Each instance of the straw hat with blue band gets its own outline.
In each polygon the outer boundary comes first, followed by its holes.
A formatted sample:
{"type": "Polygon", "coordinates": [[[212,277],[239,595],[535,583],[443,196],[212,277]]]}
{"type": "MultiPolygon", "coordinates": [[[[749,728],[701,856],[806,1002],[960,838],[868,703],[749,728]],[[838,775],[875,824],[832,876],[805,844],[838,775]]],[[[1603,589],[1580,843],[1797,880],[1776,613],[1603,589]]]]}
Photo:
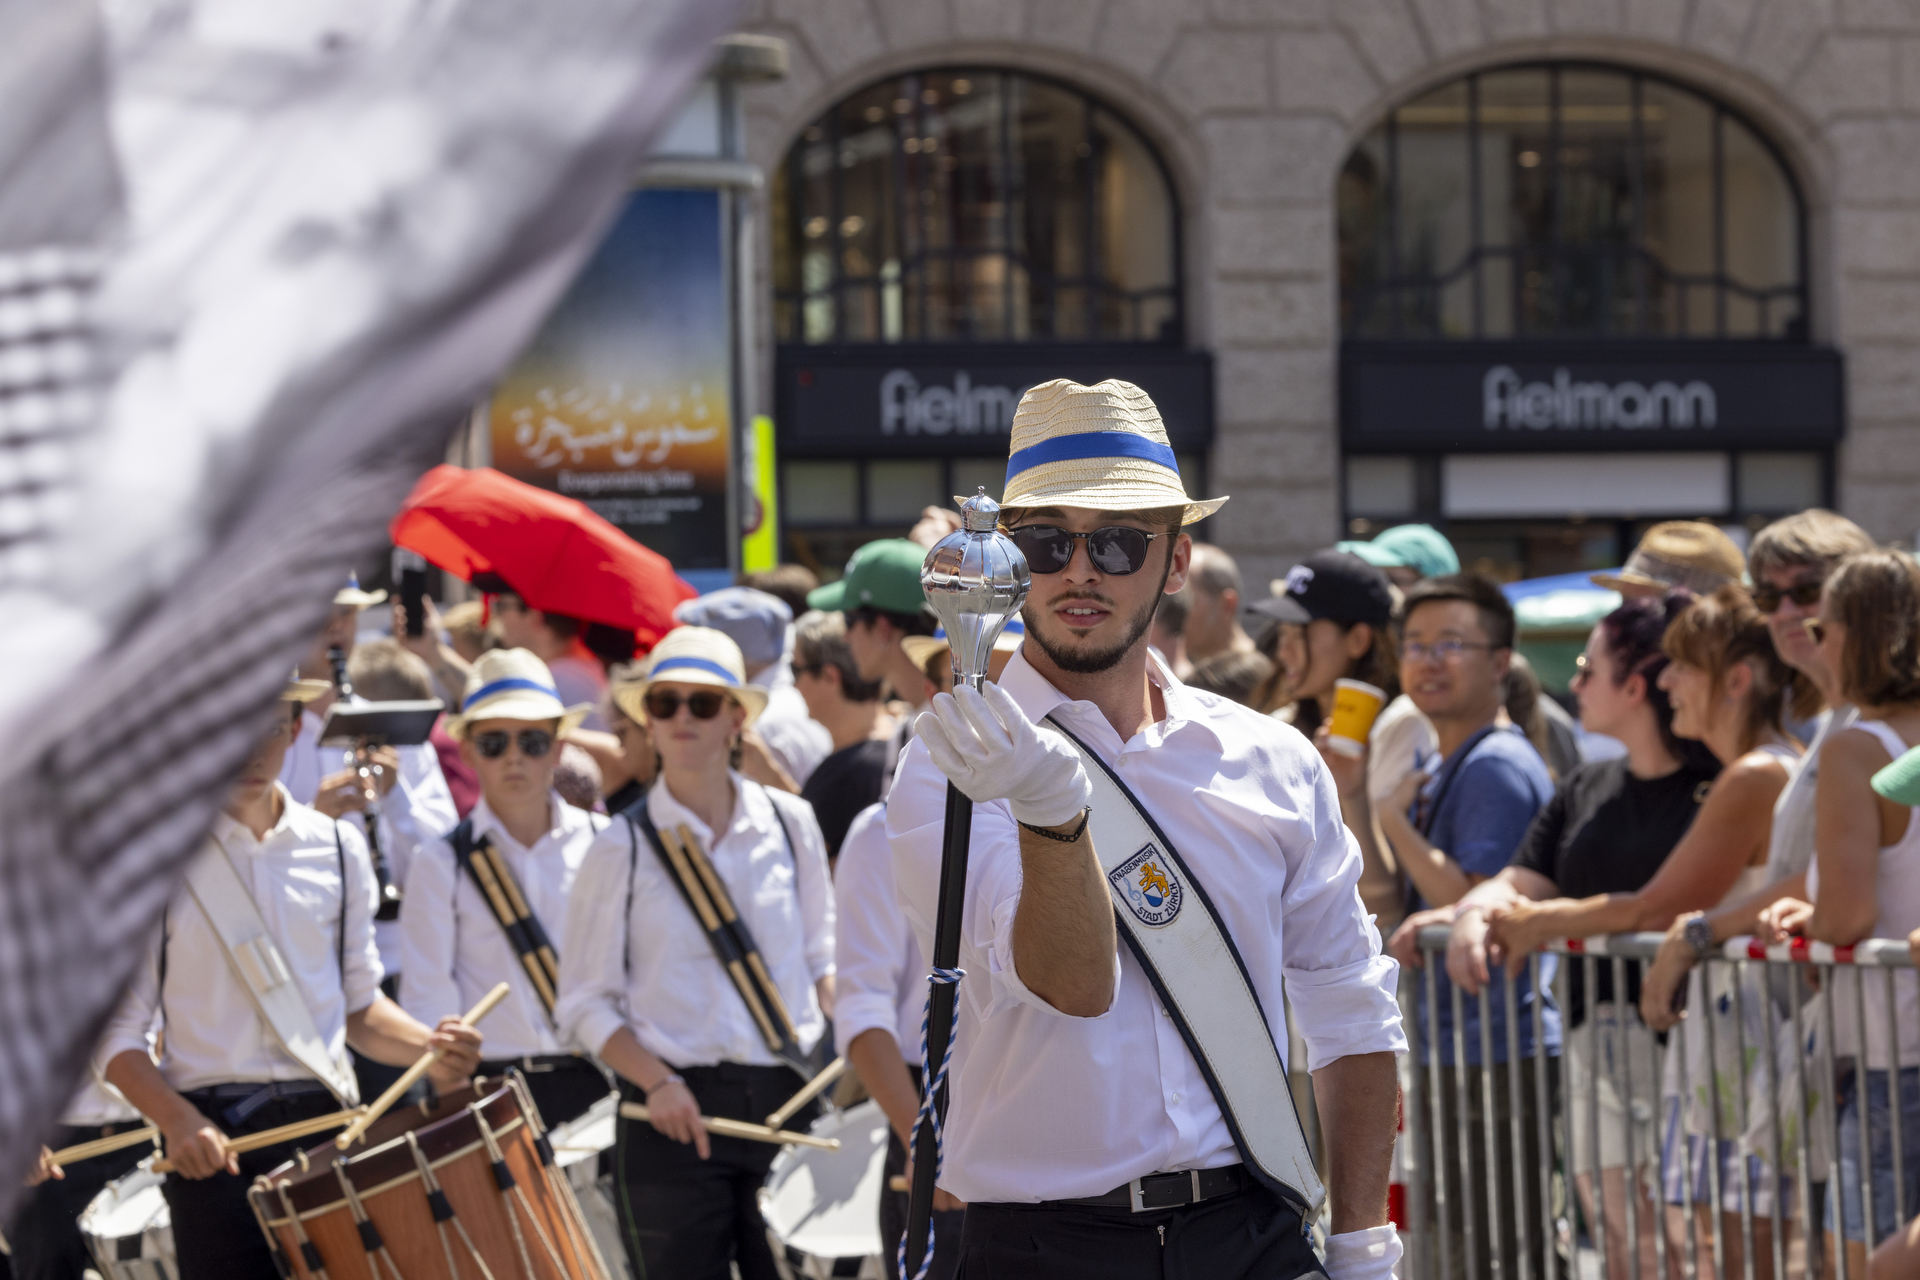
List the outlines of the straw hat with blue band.
{"type": "Polygon", "coordinates": [[[1182,524],[1193,524],[1216,512],[1228,499],[1192,500],[1186,493],[1161,418],[1149,395],[1132,383],[1111,379],[1089,387],[1061,378],[1035,386],[1023,395],[1011,424],[1009,461],[1002,508],[1079,507],[1105,511],[1137,511],[1174,507],[1183,508],[1182,524]]]}
{"type": "Polygon", "coordinates": [[[460,713],[446,719],[446,733],[457,741],[465,738],[468,725],[484,720],[501,719],[539,723],[558,721],[561,735],[578,726],[592,708],[585,704],[569,707],[563,703],[546,663],[526,649],[495,649],[482,654],[475,663],[467,681],[460,713]]]}
{"type": "Polygon", "coordinates": [[[668,632],[647,655],[637,679],[615,686],[611,696],[620,710],[637,723],[645,723],[647,718],[644,705],[647,690],[654,681],[712,686],[729,692],[747,712],[747,724],[751,724],[767,706],[767,691],[747,683],[741,651],[732,638],[717,629],[682,625],[668,632]]]}

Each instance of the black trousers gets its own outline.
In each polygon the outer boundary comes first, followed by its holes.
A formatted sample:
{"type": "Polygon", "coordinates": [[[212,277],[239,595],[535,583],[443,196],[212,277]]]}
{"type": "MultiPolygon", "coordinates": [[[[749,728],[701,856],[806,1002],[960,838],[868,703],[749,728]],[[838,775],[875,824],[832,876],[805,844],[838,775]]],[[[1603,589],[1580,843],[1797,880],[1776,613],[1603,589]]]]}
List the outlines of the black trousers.
{"type": "Polygon", "coordinates": [[[539,1113],[543,1128],[550,1129],[577,1118],[613,1090],[604,1072],[588,1059],[574,1056],[557,1056],[552,1058],[485,1060],[477,1073],[491,1078],[504,1076],[510,1069],[520,1069],[539,1113]]]}
{"type": "MultiPolygon", "coordinates": [[[[207,1179],[189,1180],[176,1173],[168,1174],[162,1189],[169,1208],[180,1280],[280,1280],[270,1249],[245,1195],[255,1178],[292,1158],[296,1148],[326,1141],[328,1135],[318,1135],[238,1155],[239,1176],[220,1172],[207,1179]]],[[[227,1124],[219,1113],[234,1100],[213,1101],[190,1091],[185,1096],[218,1124],[230,1139],[338,1111],[340,1105],[330,1093],[322,1091],[268,1101],[239,1124],[227,1124]]]]}
{"type": "MultiPolygon", "coordinates": [[[[888,1190],[892,1178],[906,1171],[908,1154],[905,1146],[891,1129],[884,1173],[889,1182],[883,1185],[880,1208],[880,1224],[884,1247],[883,1259],[889,1280],[900,1280],[897,1254],[909,1220],[910,1192],[888,1190]]],[[[930,1280],[954,1280],[960,1259],[964,1210],[934,1213],[934,1260],[929,1272],[930,1280]]],[[[908,1276],[917,1270],[920,1258],[908,1258],[907,1263],[908,1276]]]]}
{"type": "MultiPolygon", "coordinates": [[[[635,1275],[650,1280],[729,1280],[730,1264],[738,1264],[740,1280],[777,1280],[778,1275],[756,1197],[778,1148],[770,1144],[710,1135],[711,1158],[702,1162],[691,1144],[683,1145],[659,1133],[649,1122],[621,1119],[616,1130],[615,1167],[622,1232],[635,1275]]],[[[762,1123],[802,1086],[791,1069],[724,1063],[717,1066],[679,1068],[703,1115],[762,1123]]],[[[786,1124],[802,1132],[819,1112],[812,1101],[786,1124]]],[[[637,1087],[622,1081],[622,1101],[645,1102],[637,1087]]]]}
{"type": "MultiPolygon", "coordinates": [[[[81,1280],[84,1270],[95,1265],[76,1221],[96,1195],[111,1181],[132,1170],[154,1148],[143,1143],[64,1166],[65,1179],[50,1179],[26,1192],[6,1235],[12,1250],[12,1274],[22,1280],[81,1280]]],[[[146,1122],[137,1119],[114,1125],[85,1127],[61,1126],[48,1143],[55,1150],[142,1127],[146,1122]]]]}
{"type": "Polygon", "coordinates": [[[1125,1208],[971,1202],[965,1211],[960,1280],[1292,1280],[1325,1275],[1296,1210],[1266,1190],[1257,1187],[1190,1206],[1136,1214],[1125,1208]]]}

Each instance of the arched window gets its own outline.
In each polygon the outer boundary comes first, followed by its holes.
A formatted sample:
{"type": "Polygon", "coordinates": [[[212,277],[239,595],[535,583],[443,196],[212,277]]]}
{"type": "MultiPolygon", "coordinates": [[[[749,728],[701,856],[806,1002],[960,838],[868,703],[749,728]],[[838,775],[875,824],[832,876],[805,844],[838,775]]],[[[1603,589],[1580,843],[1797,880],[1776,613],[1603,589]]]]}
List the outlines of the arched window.
{"type": "Polygon", "coordinates": [[[1026,74],[989,69],[958,68],[916,72],[878,82],[852,95],[808,126],[775,176],[772,225],[777,333],[783,343],[1076,340],[1182,342],[1177,211],[1163,165],[1140,134],[1107,107],[1079,90],[1026,74]]]}
{"type": "Polygon", "coordinates": [[[1805,215],[1800,192],[1773,146],[1730,107],[1652,74],[1606,66],[1557,62],[1510,66],[1457,79],[1398,108],[1353,151],[1341,175],[1338,195],[1343,329],[1352,338],[1807,338],[1805,215]]]}

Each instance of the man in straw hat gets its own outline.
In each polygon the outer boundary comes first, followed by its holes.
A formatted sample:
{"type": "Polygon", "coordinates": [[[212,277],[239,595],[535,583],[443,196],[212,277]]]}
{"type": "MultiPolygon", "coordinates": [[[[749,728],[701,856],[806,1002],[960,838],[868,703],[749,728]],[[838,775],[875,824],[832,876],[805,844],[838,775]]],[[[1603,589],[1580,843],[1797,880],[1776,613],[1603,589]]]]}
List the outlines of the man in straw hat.
{"type": "MultiPolygon", "coordinates": [[[[765,706],[766,691],[747,683],[740,650],[726,634],[686,625],[672,630],[650,651],[638,680],[616,687],[621,711],[644,724],[660,757],[660,773],[648,792],[593,842],[574,886],[563,939],[559,1022],[573,1042],[594,1052],[622,1078],[622,1101],[645,1105],[649,1119],[618,1121],[615,1156],[623,1236],[636,1275],[692,1280],[726,1280],[735,1264],[743,1280],[773,1280],[778,1275],[756,1199],[778,1145],[709,1135],[703,1116],[761,1124],[801,1087],[833,1003],[834,909],[823,839],[809,807],[797,797],[750,781],[729,765],[742,733],[765,706]]],[[[786,1125],[803,1131],[817,1112],[810,1101],[786,1125]]]]}
{"type": "Polygon", "coordinates": [[[553,785],[563,737],[589,708],[564,706],[545,663],[525,649],[498,649],[482,654],[467,679],[461,713],[448,719],[446,728],[480,781],[481,797],[465,820],[415,853],[406,884],[409,906],[402,914],[404,949],[402,1003],[424,1022],[470,1007],[499,982],[509,982],[513,993],[489,1018],[487,1076],[516,1066],[524,1073],[545,1125],[557,1125],[579,1116],[612,1088],[598,1066],[569,1049],[552,1018],[558,983],[556,939],[566,922],[568,896],[591,842],[606,821],[564,802],[553,785]]]}
{"type": "Polygon", "coordinates": [[[105,1079],[161,1129],[167,1157],[176,1167],[165,1183],[180,1280],[274,1280],[280,1272],[245,1197],[254,1178],[285,1161],[312,1137],[236,1154],[228,1148],[232,1139],[331,1113],[359,1101],[346,1046],[388,1065],[410,1065],[430,1047],[444,1051],[428,1072],[437,1088],[461,1085],[479,1063],[480,1033],[454,1016],[429,1029],[378,990],[382,974],[371,929],[377,896],[367,848],[358,831],[294,801],[276,777],[305,702],[327,691],[324,681],[295,680],[284,690],[281,712],[243,769],[182,887],[168,907],[161,931],[105,1031],[97,1057],[105,1079]],[[158,1065],[149,1055],[149,1033],[158,1027],[163,1048],[158,1065]],[[260,979],[285,967],[291,983],[260,979]]]}
{"type": "Polygon", "coordinates": [[[1386,1213],[1397,1096],[1393,1054],[1404,1050],[1394,973],[1356,891],[1361,863],[1327,769],[1309,742],[1288,726],[1180,684],[1147,648],[1157,600],[1187,580],[1191,526],[1225,503],[1187,497],[1155,405],[1139,388],[1116,380],[1089,387],[1059,380],[1028,390],[1013,421],[1002,518],[1033,571],[1024,645],[995,684],[936,697],[897,776],[886,811],[902,905],[931,953],[949,778],[974,801],[942,1186],[967,1203],[962,1273],[998,1277],[1311,1277],[1324,1266],[1306,1241],[1302,1208],[1317,1188],[1285,1087],[1286,1002],[1305,1043],[1328,1156],[1333,1223],[1325,1270],[1337,1280],[1388,1276],[1401,1250],[1386,1213]],[[1195,979],[1243,993],[1237,1027],[1161,991],[1196,991],[1195,979]],[[1168,961],[1155,933],[1216,941],[1206,960],[1168,961]],[[1270,1091],[1221,1105],[1212,1083],[1257,1077],[1270,1091]],[[1142,832],[1131,848],[1098,848],[1093,829],[1142,832]],[[1247,1058],[1222,1056],[1222,1034],[1247,1058]]]}

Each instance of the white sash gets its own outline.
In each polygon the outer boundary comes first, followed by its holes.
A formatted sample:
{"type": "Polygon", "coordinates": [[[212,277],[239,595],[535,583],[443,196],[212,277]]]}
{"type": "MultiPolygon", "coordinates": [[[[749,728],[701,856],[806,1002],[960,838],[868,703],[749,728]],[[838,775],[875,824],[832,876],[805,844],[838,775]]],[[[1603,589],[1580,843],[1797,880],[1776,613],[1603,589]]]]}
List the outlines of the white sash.
{"type": "Polygon", "coordinates": [[[1082,756],[1093,790],[1088,830],[1108,881],[1122,934],[1206,1079],[1245,1163],[1261,1182],[1302,1208],[1310,1219],[1325,1199],[1293,1100],[1285,1066],[1242,960],[1204,890],[1157,825],[1099,756],[1050,717],[1046,718],[1082,756]]]}
{"type": "MultiPolygon", "coordinates": [[[[334,1058],[315,1023],[286,962],[262,918],[253,895],[217,839],[209,838],[209,847],[191,863],[185,876],[189,892],[209,923],[234,974],[248,994],[261,1021],[288,1055],[309,1070],[348,1108],[358,1104],[357,1082],[346,1064],[334,1058]]],[[[348,887],[342,883],[343,910],[348,887]]]]}

